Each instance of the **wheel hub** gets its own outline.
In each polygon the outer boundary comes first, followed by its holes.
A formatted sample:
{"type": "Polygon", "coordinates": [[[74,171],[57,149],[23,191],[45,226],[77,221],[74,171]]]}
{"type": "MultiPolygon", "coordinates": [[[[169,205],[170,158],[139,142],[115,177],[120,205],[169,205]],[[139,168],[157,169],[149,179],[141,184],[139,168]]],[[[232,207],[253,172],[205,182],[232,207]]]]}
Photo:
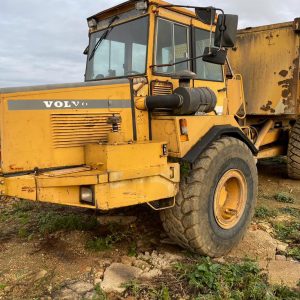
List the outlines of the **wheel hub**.
{"type": "Polygon", "coordinates": [[[243,214],[246,205],[247,193],[247,183],[245,178],[243,174],[238,170],[229,170],[222,176],[219,182],[215,191],[214,202],[214,213],[216,221],[220,227],[227,230],[233,228],[239,221],[243,214]]]}

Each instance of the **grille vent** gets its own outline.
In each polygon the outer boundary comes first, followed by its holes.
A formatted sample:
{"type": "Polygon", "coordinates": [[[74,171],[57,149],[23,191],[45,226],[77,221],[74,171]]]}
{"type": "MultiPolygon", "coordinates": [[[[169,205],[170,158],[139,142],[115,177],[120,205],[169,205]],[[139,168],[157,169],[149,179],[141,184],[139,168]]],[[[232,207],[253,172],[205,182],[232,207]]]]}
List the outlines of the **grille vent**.
{"type": "Polygon", "coordinates": [[[162,95],[168,95],[173,93],[173,87],[172,83],[168,82],[153,81],[151,84],[151,88],[152,94],[153,96],[162,95]]]}
{"type": "Polygon", "coordinates": [[[89,143],[102,142],[107,142],[108,134],[112,128],[111,124],[107,124],[107,119],[112,116],[120,116],[119,114],[99,113],[97,114],[51,114],[51,120],[53,143],[54,147],[57,148],[78,147],[89,143]]]}

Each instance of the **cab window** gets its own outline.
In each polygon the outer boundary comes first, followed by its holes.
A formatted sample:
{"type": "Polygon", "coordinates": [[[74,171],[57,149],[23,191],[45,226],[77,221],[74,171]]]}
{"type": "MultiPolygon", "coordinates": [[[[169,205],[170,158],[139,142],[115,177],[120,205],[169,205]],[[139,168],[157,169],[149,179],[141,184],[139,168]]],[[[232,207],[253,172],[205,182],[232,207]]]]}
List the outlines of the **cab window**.
{"type": "MultiPolygon", "coordinates": [[[[172,64],[189,58],[189,48],[188,44],[189,28],[185,26],[165,20],[158,18],[157,23],[157,35],[156,46],[155,65],[168,64],[172,64]]],[[[189,69],[189,62],[185,62],[176,65],[164,67],[156,67],[154,72],[160,73],[169,74],[177,72],[183,70],[189,69]]]]}
{"type": "MultiPolygon", "coordinates": [[[[223,70],[222,66],[210,63],[204,62],[201,57],[200,59],[197,59],[195,65],[196,65],[196,69],[197,79],[215,81],[223,81],[223,70]]],[[[205,47],[209,47],[210,43],[210,33],[211,32],[200,29],[195,29],[195,41],[196,57],[199,56],[203,55],[205,47]]],[[[214,33],[212,36],[212,45],[214,41],[214,33]]]]}

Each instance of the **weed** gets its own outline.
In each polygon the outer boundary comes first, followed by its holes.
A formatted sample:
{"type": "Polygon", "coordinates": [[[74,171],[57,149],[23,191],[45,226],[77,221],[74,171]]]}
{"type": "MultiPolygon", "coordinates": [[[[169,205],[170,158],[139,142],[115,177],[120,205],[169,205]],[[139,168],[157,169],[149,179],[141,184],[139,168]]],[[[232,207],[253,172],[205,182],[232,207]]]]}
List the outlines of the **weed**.
{"type": "Polygon", "coordinates": [[[27,212],[33,210],[35,208],[35,204],[33,202],[22,200],[19,201],[13,204],[12,207],[13,207],[13,211],[14,213],[21,212],[27,212]]]}
{"type": "Polygon", "coordinates": [[[300,261],[300,248],[299,246],[296,246],[289,248],[287,252],[288,256],[289,256],[300,261]]]}
{"type": "Polygon", "coordinates": [[[47,234],[62,230],[68,231],[77,230],[84,231],[88,231],[94,229],[98,224],[96,217],[85,217],[75,214],[63,215],[53,212],[49,213],[41,214],[38,219],[38,224],[40,233],[47,234]]]}
{"type": "Polygon", "coordinates": [[[299,299],[300,293],[292,290],[284,286],[273,286],[269,285],[266,274],[262,273],[257,264],[249,260],[239,263],[231,263],[221,264],[213,262],[211,259],[207,258],[194,259],[190,259],[184,263],[177,263],[174,267],[171,276],[158,278],[150,284],[143,284],[133,281],[126,285],[126,295],[129,294],[135,299],[149,299],[166,300],[184,298],[189,294],[189,299],[200,300],[219,300],[223,299],[250,300],[264,300],[299,299]]]}
{"type": "Polygon", "coordinates": [[[27,230],[28,229],[21,227],[23,228],[20,228],[18,232],[18,236],[21,238],[26,238],[30,235],[27,230]]]}
{"type": "Polygon", "coordinates": [[[0,291],[5,289],[6,285],[1,283],[0,284],[0,291]]]}
{"type": "Polygon", "coordinates": [[[267,280],[266,275],[261,272],[256,263],[249,261],[236,264],[226,264],[222,265],[214,262],[207,258],[201,259],[195,264],[180,264],[175,267],[180,276],[181,280],[186,280],[193,294],[198,296],[194,299],[279,299],[284,299],[276,296],[289,293],[291,294],[295,293],[287,288],[280,287],[269,287],[267,280]]]}
{"type": "Polygon", "coordinates": [[[277,223],[273,224],[273,226],[275,230],[276,237],[282,241],[286,241],[287,242],[291,241],[296,242],[300,242],[300,223],[296,222],[287,222],[283,223],[277,223]]]}
{"type": "Polygon", "coordinates": [[[274,197],[276,201],[284,203],[294,203],[295,200],[294,197],[289,194],[285,193],[280,192],[282,193],[277,193],[274,197]]]}
{"type": "Polygon", "coordinates": [[[273,299],[279,300],[283,299],[290,300],[294,300],[299,299],[300,295],[300,293],[296,291],[294,291],[289,288],[285,286],[274,286],[273,291],[272,290],[274,297],[269,299],[273,299]]]}
{"type": "Polygon", "coordinates": [[[108,298],[106,294],[101,288],[99,284],[98,283],[95,287],[95,291],[96,295],[91,299],[95,300],[108,300],[108,298]]]}
{"type": "Polygon", "coordinates": [[[106,238],[99,237],[101,238],[96,238],[92,240],[88,240],[86,245],[87,249],[97,252],[100,252],[105,251],[111,249],[113,244],[110,237],[104,237],[106,238]]]}
{"type": "Polygon", "coordinates": [[[131,243],[131,244],[128,250],[128,256],[131,257],[136,257],[137,255],[137,246],[135,242],[131,243]]]}
{"type": "Polygon", "coordinates": [[[171,298],[169,288],[164,284],[159,285],[161,286],[155,287],[149,287],[149,285],[141,284],[134,280],[124,285],[125,289],[126,287],[126,292],[133,296],[134,296],[135,299],[139,298],[143,299],[144,298],[149,299],[166,300],[170,300],[171,298]]]}
{"type": "Polygon", "coordinates": [[[265,219],[275,217],[277,216],[277,212],[276,210],[272,210],[266,207],[262,206],[261,207],[257,207],[255,213],[255,217],[258,219],[265,219]]]}
{"type": "Polygon", "coordinates": [[[300,210],[296,208],[288,207],[282,207],[284,208],[279,208],[279,212],[281,213],[290,215],[297,218],[298,216],[300,219],[300,210]]]}
{"type": "Polygon", "coordinates": [[[87,249],[98,252],[106,251],[112,248],[116,243],[120,242],[129,238],[129,231],[125,232],[115,231],[117,232],[112,232],[104,237],[98,237],[91,240],[88,240],[86,245],[87,249]]]}
{"type": "Polygon", "coordinates": [[[164,300],[169,300],[171,299],[169,289],[166,285],[162,284],[161,287],[160,287],[156,289],[152,288],[148,293],[151,298],[151,299],[164,300]]]}
{"type": "Polygon", "coordinates": [[[134,280],[131,281],[123,285],[124,288],[126,288],[126,291],[129,292],[131,292],[129,293],[135,297],[133,298],[138,298],[138,297],[141,292],[143,288],[138,281],[134,280]]]}

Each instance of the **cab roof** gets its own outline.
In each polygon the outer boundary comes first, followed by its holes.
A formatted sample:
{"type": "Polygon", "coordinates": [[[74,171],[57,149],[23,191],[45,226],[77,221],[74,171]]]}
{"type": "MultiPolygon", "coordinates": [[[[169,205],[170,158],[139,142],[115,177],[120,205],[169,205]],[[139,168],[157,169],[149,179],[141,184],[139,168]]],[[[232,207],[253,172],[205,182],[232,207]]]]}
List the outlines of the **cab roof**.
{"type": "MultiPolygon", "coordinates": [[[[142,1],[140,0],[129,0],[131,1],[127,1],[115,6],[91,16],[86,20],[95,19],[104,19],[114,15],[134,8],[135,7],[135,3],[142,1]]],[[[172,10],[191,17],[196,18],[196,14],[192,11],[184,8],[176,7],[169,7],[168,9],[172,10]]],[[[148,4],[149,5],[171,5],[171,3],[159,0],[145,0],[148,4]]]]}

